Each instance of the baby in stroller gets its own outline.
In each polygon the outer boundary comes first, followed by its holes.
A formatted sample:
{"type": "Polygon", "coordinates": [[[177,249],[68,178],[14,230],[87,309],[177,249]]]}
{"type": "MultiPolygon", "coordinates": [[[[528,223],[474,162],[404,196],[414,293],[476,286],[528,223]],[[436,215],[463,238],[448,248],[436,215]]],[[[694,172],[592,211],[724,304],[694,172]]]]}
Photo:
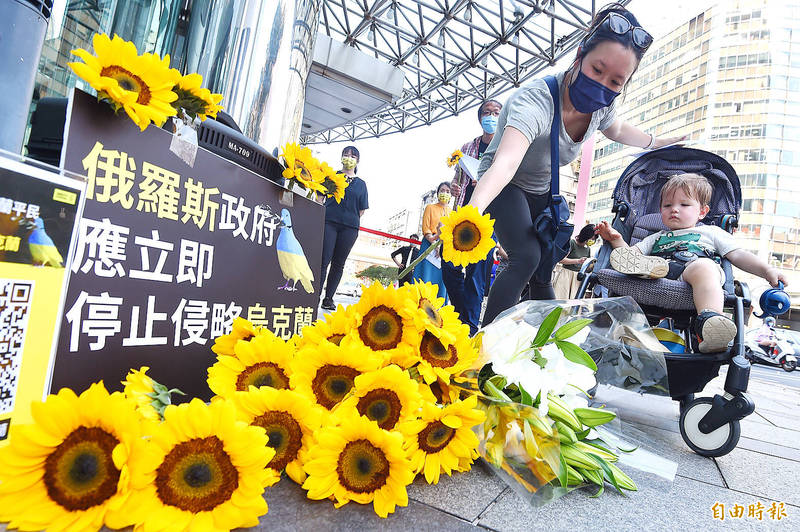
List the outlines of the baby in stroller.
{"type": "Polygon", "coordinates": [[[724,351],[737,334],[736,324],[723,314],[725,274],[719,262],[724,257],[734,266],[765,279],[775,288],[779,281],[788,284],[781,272],[739,246],[733,237],[720,227],[698,223],[709,213],[713,187],[704,176],[692,173],[682,173],[670,177],[661,189],[660,215],[666,228],[645,238],[630,248],[622,235],[607,222],[598,223],[596,231],[613,249],[609,258],[612,269],[621,273],[649,278],[663,278],[683,280],[691,286],[697,315],[693,331],[699,343],[699,350],[704,353],[724,351]]]}

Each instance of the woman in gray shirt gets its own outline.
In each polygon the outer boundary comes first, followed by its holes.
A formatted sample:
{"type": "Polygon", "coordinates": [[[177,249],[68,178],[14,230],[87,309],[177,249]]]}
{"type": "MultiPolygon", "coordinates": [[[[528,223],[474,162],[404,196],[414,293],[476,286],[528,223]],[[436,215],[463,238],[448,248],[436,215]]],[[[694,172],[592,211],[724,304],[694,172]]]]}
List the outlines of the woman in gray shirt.
{"type": "MultiPolygon", "coordinates": [[[[496,279],[491,289],[483,321],[487,325],[501,312],[517,303],[525,285],[529,283],[531,299],[554,299],[553,286],[534,282],[532,278],[539,264],[541,253],[539,238],[550,238],[534,231],[533,222],[549,203],[551,174],[549,137],[554,111],[553,100],[544,79],[538,79],[515,91],[501,111],[496,134],[481,159],[479,170],[480,179],[470,202],[481,212],[488,211],[495,220],[495,233],[509,257],[508,267],[496,279]]],[[[681,140],[685,137],[657,138],[617,118],[615,100],[635,71],[652,38],[639,24],[635,16],[619,4],[611,4],[599,11],[578,49],[576,58],[569,70],[556,76],[559,83],[562,121],[559,133],[559,165],[566,165],[577,157],[583,142],[599,130],[609,139],[628,145],[648,148],[657,148],[681,140]]]]}

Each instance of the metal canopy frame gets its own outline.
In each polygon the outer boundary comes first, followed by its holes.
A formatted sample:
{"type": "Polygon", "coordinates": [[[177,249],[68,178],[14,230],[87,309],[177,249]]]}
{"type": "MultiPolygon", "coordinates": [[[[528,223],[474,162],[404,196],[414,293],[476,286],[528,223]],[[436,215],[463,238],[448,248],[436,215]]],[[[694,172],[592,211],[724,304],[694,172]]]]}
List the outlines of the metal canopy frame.
{"type": "Polygon", "coordinates": [[[581,40],[598,6],[594,0],[322,0],[319,29],[329,36],[404,70],[405,80],[402,95],[397,101],[366,117],[342,126],[300,138],[306,144],[351,141],[402,132],[456,115],[525,82],[570,53],[581,40]]]}

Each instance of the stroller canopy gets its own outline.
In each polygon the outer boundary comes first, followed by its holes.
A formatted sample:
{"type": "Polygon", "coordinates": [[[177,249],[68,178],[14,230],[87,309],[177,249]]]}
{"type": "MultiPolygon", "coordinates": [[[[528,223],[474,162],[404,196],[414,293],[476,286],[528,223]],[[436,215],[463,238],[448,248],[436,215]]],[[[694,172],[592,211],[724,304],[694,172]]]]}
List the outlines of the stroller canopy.
{"type": "Polygon", "coordinates": [[[625,223],[629,227],[635,225],[637,219],[641,216],[660,212],[660,198],[661,188],[670,176],[682,173],[695,173],[705,176],[713,186],[713,190],[709,213],[704,221],[708,223],[719,219],[725,215],[737,215],[742,203],[741,189],[738,177],[732,166],[720,156],[703,150],[681,147],[672,147],[649,152],[637,158],[623,172],[613,192],[614,204],[626,203],[629,210],[625,223]]]}

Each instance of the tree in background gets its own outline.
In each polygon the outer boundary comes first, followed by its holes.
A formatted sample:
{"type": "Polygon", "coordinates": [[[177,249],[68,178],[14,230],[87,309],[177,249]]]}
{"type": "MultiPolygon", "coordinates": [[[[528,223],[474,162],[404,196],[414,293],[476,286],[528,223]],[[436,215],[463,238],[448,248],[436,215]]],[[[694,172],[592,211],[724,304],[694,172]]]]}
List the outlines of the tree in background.
{"type": "Polygon", "coordinates": [[[366,280],[376,281],[380,282],[383,286],[389,286],[395,282],[397,274],[397,268],[393,267],[376,265],[372,265],[356,274],[356,277],[363,280],[369,284],[366,280]]]}

